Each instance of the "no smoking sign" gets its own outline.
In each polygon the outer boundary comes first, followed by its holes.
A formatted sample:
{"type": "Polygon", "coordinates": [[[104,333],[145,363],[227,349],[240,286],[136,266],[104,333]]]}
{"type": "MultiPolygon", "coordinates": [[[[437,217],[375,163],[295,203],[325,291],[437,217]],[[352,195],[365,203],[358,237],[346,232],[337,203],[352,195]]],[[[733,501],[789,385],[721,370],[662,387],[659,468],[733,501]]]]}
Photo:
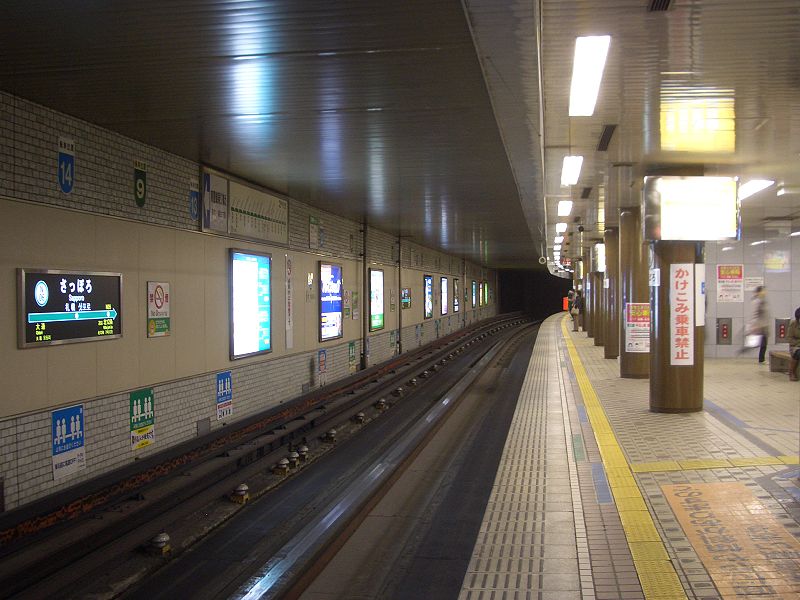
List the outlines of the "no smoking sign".
{"type": "Polygon", "coordinates": [[[147,333],[147,337],[161,337],[170,335],[170,313],[169,306],[170,296],[169,283],[165,282],[148,282],[147,302],[148,306],[147,333]]]}

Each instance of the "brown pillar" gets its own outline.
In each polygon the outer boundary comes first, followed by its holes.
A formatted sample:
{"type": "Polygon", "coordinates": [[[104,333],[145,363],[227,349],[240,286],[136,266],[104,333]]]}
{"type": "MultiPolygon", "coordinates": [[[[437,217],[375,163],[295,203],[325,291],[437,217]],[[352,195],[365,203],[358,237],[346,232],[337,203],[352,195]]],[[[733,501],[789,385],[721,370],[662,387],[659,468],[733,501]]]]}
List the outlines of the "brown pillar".
{"type": "Polygon", "coordinates": [[[695,263],[704,263],[703,242],[684,242],[663,241],[651,243],[651,266],[660,271],[660,286],[650,287],[651,329],[650,376],[650,410],[654,412],[695,412],[703,409],[704,342],[704,327],[695,324],[703,318],[698,319],[697,311],[704,311],[704,305],[695,306],[695,284],[696,274],[695,263]]]}
{"type": "Polygon", "coordinates": [[[619,349],[620,355],[620,377],[625,378],[647,378],[649,374],[650,360],[649,353],[644,345],[637,342],[626,329],[626,305],[632,303],[649,304],[647,245],[642,242],[641,216],[639,207],[620,208],[619,225],[619,302],[620,327],[619,331],[620,341],[619,349]]]}
{"type": "Polygon", "coordinates": [[[595,271],[591,273],[592,289],[592,301],[593,305],[592,318],[592,329],[594,337],[594,346],[602,346],[604,343],[603,326],[604,320],[602,298],[603,300],[603,272],[595,271]]]}
{"type": "Polygon", "coordinates": [[[584,289],[583,293],[585,312],[583,326],[588,338],[593,338],[593,313],[592,294],[591,261],[591,254],[587,251],[584,255],[583,266],[584,264],[584,289]]]}
{"type": "Polygon", "coordinates": [[[608,282],[608,288],[604,288],[605,300],[605,308],[604,359],[616,359],[619,354],[619,324],[620,316],[617,291],[619,264],[618,266],[618,230],[615,228],[605,229],[604,239],[606,258],[606,265],[605,278],[608,282]]]}

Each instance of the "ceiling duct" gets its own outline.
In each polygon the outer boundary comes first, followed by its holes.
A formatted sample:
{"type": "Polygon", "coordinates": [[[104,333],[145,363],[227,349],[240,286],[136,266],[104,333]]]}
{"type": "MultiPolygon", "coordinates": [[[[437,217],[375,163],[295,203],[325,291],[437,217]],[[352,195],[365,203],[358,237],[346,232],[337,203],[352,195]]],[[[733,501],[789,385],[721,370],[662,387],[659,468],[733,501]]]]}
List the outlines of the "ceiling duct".
{"type": "Polygon", "coordinates": [[[650,12],[667,11],[670,6],[671,0],[649,0],[648,11],[650,12]]]}
{"type": "Polygon", "coordinates": [[[599,139],[599,142],[597,147],[597,151],[607,151],[612,137],[614,133],[617,126],[616,124],[608,124],[604,126],[604,127],[599,139]]]}
{"type": "Polygon", "coordinates": [[[584,187],[581,194],[581,199],[588,199],[590,196],[592,189],[592,187],[584,187]]]}

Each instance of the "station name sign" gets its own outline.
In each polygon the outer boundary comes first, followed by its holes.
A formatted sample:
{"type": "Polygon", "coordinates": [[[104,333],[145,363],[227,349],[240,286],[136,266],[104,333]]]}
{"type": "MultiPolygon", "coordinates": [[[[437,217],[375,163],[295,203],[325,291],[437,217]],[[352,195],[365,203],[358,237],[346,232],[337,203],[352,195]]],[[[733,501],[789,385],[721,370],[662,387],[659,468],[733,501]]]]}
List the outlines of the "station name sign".
{"type": "Polygon", "coordinates": [[[122,285],[122,275],[118,273],[90,272],[86,271],[78,272],[50,270],[18,269],[18,285],[19,327],[18,342],[20,348],[117,338],[122,335],[122,312],[121,307],[122,285]]]}

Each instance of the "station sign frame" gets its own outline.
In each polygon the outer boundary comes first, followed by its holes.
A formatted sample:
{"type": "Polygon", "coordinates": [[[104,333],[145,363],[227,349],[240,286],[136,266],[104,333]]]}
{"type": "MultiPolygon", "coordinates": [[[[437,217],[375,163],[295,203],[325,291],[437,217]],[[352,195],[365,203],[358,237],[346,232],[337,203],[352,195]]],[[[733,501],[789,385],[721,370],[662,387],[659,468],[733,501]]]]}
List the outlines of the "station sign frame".
{"type": "MultiPolygon", "coordinates": [[[[17,268],[18,348],[23,349],[121,338],[123,334],[123,273],[83,270],[71,270],[36,268],[17,268]],[[65,336],[58,339],[49,339],[53,335],[48,332],[47,339],[36,340],[35,329],[29,330],[28,324],[45,325],[53,323],[48,331],[65,330],[65,336]],[[48,308],[58,292],[67,298],[70,310],[52,311],[38,310],[48,308]],[[112,332],[99,335],[97,329],[87,325],[89,321],[102,321],[102,330],[112,332]],[[86,301],[86,296],[103,290],[99,300],[86,301]],[[68,286],[64,292],[59,291],[63,285],[68,286]],[[51,287],[55,288],[55,293],[50,292],[51,287]],[[70,284],[75,284],[75,290],[71,288],[70,284]],[[78,308],[86,304],[89,308],[78,308]],[[94,329],[94,335],[89,334],[94,329]]],[[[58,308],[62,308],[60,298],[58,308]]]]}

